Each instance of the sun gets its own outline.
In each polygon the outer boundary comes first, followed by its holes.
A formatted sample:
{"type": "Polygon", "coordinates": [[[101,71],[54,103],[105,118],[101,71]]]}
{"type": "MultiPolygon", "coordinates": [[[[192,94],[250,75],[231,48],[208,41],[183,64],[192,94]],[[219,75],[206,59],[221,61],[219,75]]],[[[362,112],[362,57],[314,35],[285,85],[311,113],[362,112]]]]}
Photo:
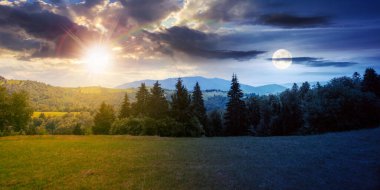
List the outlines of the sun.
{"type": "Polygon", "coordinates": [[[110,65],[111,59],[112,58],[111,54],[109,50],[106,46],[99,45],[95,45],[85,50],[84,54],[83,61],[87,67],[90,72],[95,73],[99,73],[103,71],[110,65]]]}
{"type": "Polygon", "coordinates": [[[284,49],[280,49],[276,51],[275,51],[272,57],[272,61],[274,65],[277,69],[282,69],[280,70],[286,69],[291,66],[292,62],[292,56],[290,52],[288,50],[284,49]]]}

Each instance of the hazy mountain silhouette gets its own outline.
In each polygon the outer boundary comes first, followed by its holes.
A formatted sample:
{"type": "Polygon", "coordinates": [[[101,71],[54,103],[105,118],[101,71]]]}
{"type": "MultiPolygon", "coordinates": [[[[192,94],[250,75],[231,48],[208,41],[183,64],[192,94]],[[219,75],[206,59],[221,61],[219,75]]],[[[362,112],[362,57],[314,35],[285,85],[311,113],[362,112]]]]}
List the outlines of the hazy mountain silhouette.
{"type": "MultiPolygon", "coordinates": [[[[202,90],[210,90],[214,89],[216,90],[229,91],[231,81],[218,78],[208,78],[197,76],[193,77],[182,77],[183,83],[189,90],[193,90],[192,89],[196,82],[199,82],[202,90]]],[[[271,94],[278,93],[283,91],[287,88],[277,84],[271,84],[260,86],[252,86],[244,84],[241,84],[241,89],[246,93],[254,93],[263,95],[264,94],[271,94]]],[[[131,88],[135,88],[139,87],[143,82],[148,86],[153,86],[153,83],[157,80],[138,80],[140,81],[135,81],[123,84],[115,87],[121,89],[131,88]]],[[[166,78],[168,79],[158,80],[161,85],[164,89],[172,90],[174,89],[177,78],[166,78]]]]}

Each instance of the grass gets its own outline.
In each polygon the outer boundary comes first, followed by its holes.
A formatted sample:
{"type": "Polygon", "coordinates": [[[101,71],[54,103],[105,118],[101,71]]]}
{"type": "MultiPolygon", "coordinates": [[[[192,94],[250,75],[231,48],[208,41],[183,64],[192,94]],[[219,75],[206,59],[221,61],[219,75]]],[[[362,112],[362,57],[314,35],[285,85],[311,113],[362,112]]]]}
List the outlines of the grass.
{"type": "Polygon", "coordinates": [[[280,137],[187,138],[134,137],[128,136],[16,136],[0,138],[0,189],[346,189],[380,189],[380,128],[366,130],[310,136],[280,137]]]}
{"type": "Polygon", "coordinates": [[[34,118],[38,117],[43,113],[45,113],[43,114],[47,117],[61,117],[69,113],[76,115],[81,113],[80,112],[33,112],[33,113],[32,117],[34,118]]]}

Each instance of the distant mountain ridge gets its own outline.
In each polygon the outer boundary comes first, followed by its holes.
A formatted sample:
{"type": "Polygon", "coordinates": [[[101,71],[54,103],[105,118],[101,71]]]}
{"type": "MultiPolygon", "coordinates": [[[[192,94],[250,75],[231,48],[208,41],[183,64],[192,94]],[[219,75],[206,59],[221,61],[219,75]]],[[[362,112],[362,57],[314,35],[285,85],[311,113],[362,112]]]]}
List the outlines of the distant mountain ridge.
{"type": "MultiPolygon", "coordinates": [[[[200,85],[202,90],[213,90],[211,89],[226,91],[230,90],[230,81],[224,79],[216,78],[207,78],[199,76],[192,77],[182,77],[183,83],[190,91],[197,81],[200,85]]],[[[270,94],[280,93],[286,89],[284,86],[276,84],[270,84],[256,87],[244,84],[241,84],[241,88],[244,93],[253,93],[261,95],[270,94]]],[[[152,86],[157,80],[138,80],[140,81],[135,81],[123,84],[116,87],[114,87],[120,89],[135,88],[139,87],[144,82],[147,86],[152,86]]],[[[178,78],[166,78],[168,79],[158,80],[162,88],[170,90],[174,89],[178,78]]]]}

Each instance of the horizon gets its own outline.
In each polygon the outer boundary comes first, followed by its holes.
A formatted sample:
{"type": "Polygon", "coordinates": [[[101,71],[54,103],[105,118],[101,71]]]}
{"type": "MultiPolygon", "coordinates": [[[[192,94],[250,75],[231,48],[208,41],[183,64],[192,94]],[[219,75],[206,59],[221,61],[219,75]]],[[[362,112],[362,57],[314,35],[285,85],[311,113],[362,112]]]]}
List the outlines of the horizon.
{"type": "Polygon", "coordinates": [[[327,81],[334,77],[351,76],[355,71],[362,74],[366,68],[371,67],[379,71],[380,29],[380,3],[376,2],[369,4],[354,0],[333,3],[326,1],[310,2],[304,1],[282,2],[278,0],[272,1],[228,1],[202,1],[165,0],[152,2],[129,0],[131,1],[101,0],[91,1],[71,0],[67,1],[33,0],[22,1],[12,0],[0,1],[0,75],[9,79],[38,81],[52,85],[65,87],[96,86],[113,87],[129,82],[148,79],[156,80],[192,76],[230,80],[232,73],[236,73],[241,83],[254,86],[310,81],[327,81]]]}

